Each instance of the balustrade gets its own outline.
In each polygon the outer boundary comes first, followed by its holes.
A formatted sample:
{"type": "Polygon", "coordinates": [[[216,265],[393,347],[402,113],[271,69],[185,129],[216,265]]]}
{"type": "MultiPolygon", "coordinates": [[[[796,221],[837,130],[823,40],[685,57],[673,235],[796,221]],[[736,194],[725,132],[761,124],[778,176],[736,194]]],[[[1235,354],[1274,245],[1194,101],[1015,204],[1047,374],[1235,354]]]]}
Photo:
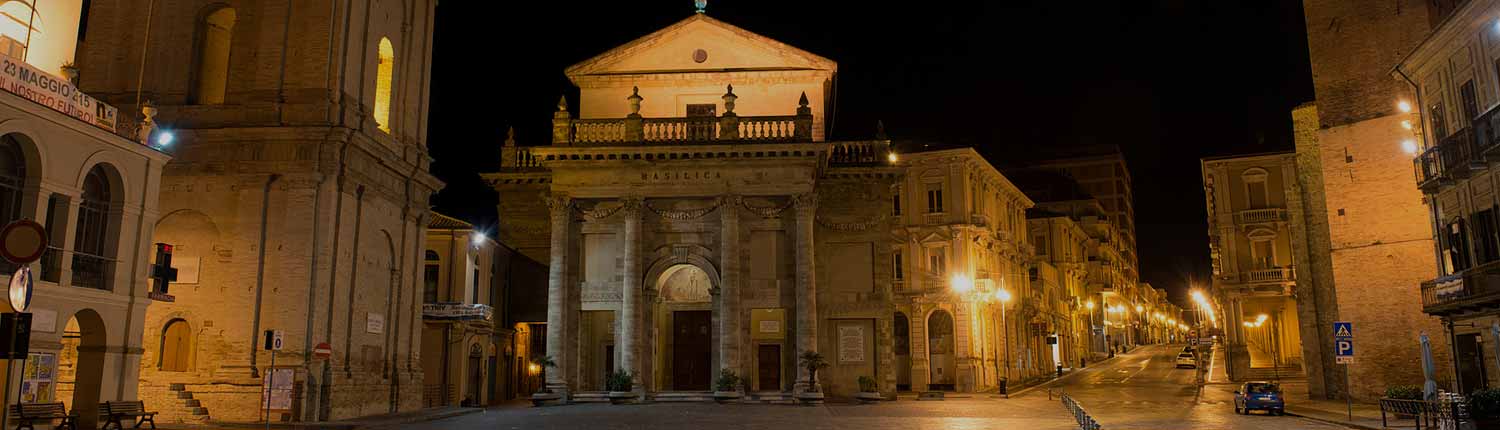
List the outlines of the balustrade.
{"type": "Polygon", "coordinates": [[[1236,215],[1236,221],[1240,224],[1271,223],[1286,221],[1286,210],[1278,208],[1273,208],[1269,209],[1258,209],[1239,211],[1236,215]]]}

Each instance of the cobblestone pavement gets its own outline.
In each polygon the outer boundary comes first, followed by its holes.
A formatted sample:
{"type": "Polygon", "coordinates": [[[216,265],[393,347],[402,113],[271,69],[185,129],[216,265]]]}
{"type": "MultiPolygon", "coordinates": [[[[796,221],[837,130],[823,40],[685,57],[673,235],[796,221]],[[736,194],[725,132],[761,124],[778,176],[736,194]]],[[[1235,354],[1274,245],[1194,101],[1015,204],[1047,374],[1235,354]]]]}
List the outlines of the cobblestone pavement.
{"type": "MultiPolygon", "coordinates": [[[[1076,400],[1107,429],[1340,429],[1345,427],[1293,416],[1273,416],[1258,411],[1248,416],[1235,414],[1233,403],[1234,384],[1209,384],[1199,389],[1195,382],[1195,369],[1177,369],[1174,358],[1183,346],[1160,345],[1144,347],[1068,377],[1052,386],[1053,392],[1065,392],[1076,400]]],[[[1047,398],[1046,390],[1040,389],[1028,393],[1021,398],[1047,398]]],[[[1294,404],[1298,399],[1288,399],[1288,404],[1294,404]]]]}
{"type": "MultiPolygon", "coordinates": [[[[402,425],[401,429],[704,429],[840,429],[863,430],[1072,429],[1077,428],[1058,400],[1049,400],[1046,390],[1040,389],[1009,399],[997,399],[984,395],[940,401],[903,400],[872,405],[831,404],[817,407],[771,405],[659,404],[617,406],[605,404],[585,404],[540,408],[518,405],[491,408],[481,413],[418,424],[402,425]]],[[[1193,369],[1175,369],[1173,361],[1177,347],[1159,346],[1143,348],[1069,377],[1054,387],[1073,396],[1108,429],[1238,429],[1253,430],[1310,429],[1339,429],[1343,427],[1291,416],[1235,415],[1230,404],[1232,385],[1211,385],[1200,391],[1193,381],[1193,369]]]]}

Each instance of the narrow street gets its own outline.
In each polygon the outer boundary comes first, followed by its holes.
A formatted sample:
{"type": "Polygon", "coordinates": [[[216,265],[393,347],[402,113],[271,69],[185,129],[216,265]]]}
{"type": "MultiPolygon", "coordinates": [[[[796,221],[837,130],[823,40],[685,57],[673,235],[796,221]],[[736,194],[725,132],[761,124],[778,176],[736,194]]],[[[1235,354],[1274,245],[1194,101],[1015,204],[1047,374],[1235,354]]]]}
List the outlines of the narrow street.
{"type": "MultiPolygon", "coordinates": [[[[1136,428],[1144,429],[1334,429],[1342,427],[1308,419],[1290,416],[1273,416],[1259,411],[1247,416],[1235,414],[1232,397],[1237,385],[1225,383],[1207,384],[1200,390],[1195,383],[1195,369],[1175,367],[1175,357],[1183,345],[1146,346],[1070,376],[1051,386],[1054,393],[1064,392],[1071,396],[1108,429],[1136,428]]],[[[1046,389],[1028,392],[1021,398],[1047,397],[1046,389]]],[[[1300,399],[1288,398],[1288,405],[1293,405],[1300,399]]]]}

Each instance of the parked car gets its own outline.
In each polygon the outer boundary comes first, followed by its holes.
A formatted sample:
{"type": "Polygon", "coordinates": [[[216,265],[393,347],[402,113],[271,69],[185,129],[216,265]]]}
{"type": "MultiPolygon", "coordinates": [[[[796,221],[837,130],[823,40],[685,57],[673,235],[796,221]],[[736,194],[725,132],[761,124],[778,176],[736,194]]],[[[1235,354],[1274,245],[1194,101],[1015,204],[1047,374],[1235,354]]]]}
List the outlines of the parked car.
{"type": "Polygon", "coordinates": [[[1192,346],[1185,346],[1181,352],[1193,354],[1195,357],[1197,353],[1196,347],[1192,346]]]}
{"type": "Polygon", "coordinates": [[[1180,352],[1177,356],[1175,362],[1177,368],[1196,368],[1197,362],[1195,355],[1189,352],[1180,352]]]}
{"type": "Polygon", "coordinates": [[[1252,410],[1264,410],[1271,414],[1278,415],[1284,414],[1284,398],[1281,388],[1276,383],[1263,382],[1248,382],[1242,385],[1240,389],[1234,392],[1234,405],[1236,413],[1248,414],[1252,410]]]}

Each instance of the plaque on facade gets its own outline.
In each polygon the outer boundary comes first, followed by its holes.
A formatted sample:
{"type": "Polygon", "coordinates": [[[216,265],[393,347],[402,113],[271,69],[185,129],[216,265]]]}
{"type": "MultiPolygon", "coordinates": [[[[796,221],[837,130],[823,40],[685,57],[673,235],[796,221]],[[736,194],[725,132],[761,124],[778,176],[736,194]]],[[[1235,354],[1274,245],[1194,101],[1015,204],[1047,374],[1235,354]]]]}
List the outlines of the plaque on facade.
{"type": "Polygon", "coordinates": [[[384,318],[383,314],[369,313],[367,315],[367,327],[366,329],[367,333],[375,334],[379,334],[383,333],[384,322],[384,318]]]}
{"type": "Polygon", "coordinates": [[[54,310],[33,307],[30,312],[33,314],[32,330],[35,332],[56,333],[57,314],[54,310]]]}
{"type": "Polygon", "coordinates": [[[837,327],[838,337],[838,361],[841,363],[861,363],[865,362],[865,342],[864,327],[859,325],[840,325],[837,327]]]}
{"type": "Polygon", "coordinates": [[[785,334],[784,321],[784,309],[776,308],[768,309],[755,309],[751,310],[751,315],[753,331],[752,338],[760,340],[775,340],[784,339],[785,334]]]}

